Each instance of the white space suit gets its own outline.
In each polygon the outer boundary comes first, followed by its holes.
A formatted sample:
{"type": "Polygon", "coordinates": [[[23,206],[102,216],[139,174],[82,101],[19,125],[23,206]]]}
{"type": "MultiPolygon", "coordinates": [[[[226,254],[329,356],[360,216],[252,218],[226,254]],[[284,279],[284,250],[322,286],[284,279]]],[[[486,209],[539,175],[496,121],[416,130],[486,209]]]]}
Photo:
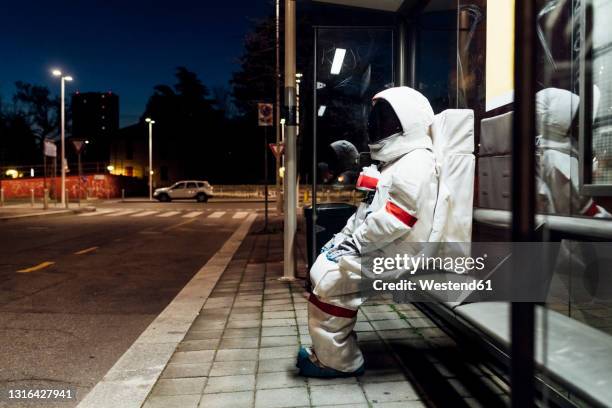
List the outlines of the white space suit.
{"type": "MultiPolygon", "coordinates": [[[[435,116],[425,96],[410,88],[400,87],[386,90],[373,97],[373,103],[388,103],[399,120],[397,132],[378,140],[371,140],[370,148],[373,159],[381,162],[379,175],[370,178],[370,186],[375,185],[375,193],[371,203],[361,205],[356,214],[351,217],[343,230],[318,257],[310,272],[313,289],[309,304],[309,331],[314,344],[308,358],[317,364],[344,373],[353,373],[363,369],[363,357],[353,332],[358,308],[366,299],[359,292],[359,284],[361,277],[361,256],[375,249],[383,249],[393,243],[427,243],[431,233],[438,190],[438,179],[432,141],[428,133],[435,116]],[[355,250],[331,260],[329,246],[340,245],[342,240],[348,240],[355,250]],[[377,182],[371,182],[378,177],[377,182]]],[[[415,255],[418,248],[415,244],[415,255]]]]}
{"type": "MultiPolygon", "coordinates": [[[[538,210],[543,213],[565,215],[581,215],[595,217],[608,217],[611,215],[601,207],[595,204],[591,197],[579,194],[579,164],[578,153],[572,143],[569,131],[578,109],[580,98],[569,91],[556,88],[548,88],[540,91],[536,94],[536,112],[538,136],[537,141],[539,165],[537,171],[538,210]]],[[[593,92],[597,96],[599,92],[593,92]]],[[[596,100],[593,106],[597,106],[596,100]]]]}

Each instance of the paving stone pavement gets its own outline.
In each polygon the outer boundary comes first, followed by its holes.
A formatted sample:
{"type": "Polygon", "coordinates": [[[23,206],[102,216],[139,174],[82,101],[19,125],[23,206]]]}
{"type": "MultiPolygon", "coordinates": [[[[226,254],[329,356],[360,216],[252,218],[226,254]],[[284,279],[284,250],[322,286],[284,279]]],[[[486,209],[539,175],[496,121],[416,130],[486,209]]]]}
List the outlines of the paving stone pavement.
{"type": "MultiPolygon", "coordinates": [[[[396,407],[451,406],[455,407],[502,406],[508,404],[507,387],[484,367],[464,359],[459,347],[413,305],[397,305],[386,299],[373,299],[360,310],[356,330],[366,361],[366,373],[362,377],[328,380],[297,377],[295,362],[299,346],[311,344],[307,326],[307,300],[302,279],[290,284],[277,281],[282,274],[282,233],[260,234],[252,232],[245,240],[217,284],[185,338],[180,344],[145,402],[144,407],[182,408],[251,407],[259,408],[310,407],[396,407]]],[[[262,226],[255,224],[254,231],[262,226]]]]}

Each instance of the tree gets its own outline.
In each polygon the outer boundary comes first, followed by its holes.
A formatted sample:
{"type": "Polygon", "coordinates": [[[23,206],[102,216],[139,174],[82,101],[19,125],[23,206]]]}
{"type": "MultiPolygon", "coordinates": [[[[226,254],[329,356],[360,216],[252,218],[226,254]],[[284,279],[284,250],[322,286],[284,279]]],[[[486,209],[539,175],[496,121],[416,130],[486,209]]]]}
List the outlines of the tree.
{"type": "Polygon", "coordinates": [[[13,166],[26,165],[32,165],[41,162],[42,139],[56,135],[59,124],[59,99],[52,96],[48,88],[19,81],[15,85],[16,90],[12,100],[12,105],[0,104],[0,164],[13,166]]]}
{"type": "Polygon", "coordinates": [[[195,73],[184,67],[178,67],[175,74],[177,82],[174,86],[164,85],[155,86],[153,95],[150,97],[141,120],[147,117],[152,117],[156,121],[155,130],[157,143],[167,161],[173,161],[172,165],[180,168],[182,174],[189,178],[207,178],[215,182],[215,176],[221,174],[217,170],[221,161],[219,146],[224,136],[221,131],[223,120],[223,113],[215,107],[215,101],[210,98],[210,91],[202,82],[195,73]]]}
{"type": "Polygon", "coordinates": [[[248,33],[244,40],[244,53],[239,60],[240,70],[233,73],[231,81],[236,106],[241,115],[255,116],[256,103],[264,101],[273,102],[275,98],[275,22],[273,16],[256,23],[252,32],[248,33]]]}
{"type": "MultiPolygon", "coordinates": [[[[246,154],[250,159],[249,163],[257,162],[256,169],[251,170],[252,174],[259,175],[257,180],[261,181],[263,177],[262,166],[263,154],[261,137],[262,129],[256,129],[257,123],[256,108],[258,102],[276,102],[275,59],[275,19],[273,15],[255,23],[251,32],[247,34],[244,40],[244,52],[239,60],[240,68],[233,75],[230,83],[233,88],[233,94],[234,104],[241,121],[242,133],[251,137],[243,142],[249,148],[246,154]],[[252,159],[256,154],[257,160],[252,159]]],[[[297,20],[297,70],[304,74],[301,85],[301,136],[298,140],[298,152],[304,143],[309,146],[304,140],[310,129],[306,114],[310,109],[311,104],[312,74],[311,70],[312,60],[312,23],[307,20],[307,15],[303,14],[297,20]]],[[[280,51],[281,99],[283,92],[283,63],[284,59],[283,50],[283,25],[281,21],[280,32],[280,51]]],[[[304,161],[299,165],[306,169],[310,169],[310,163],[304,161]]],[[[310,150],[306,150],[304,157],[309,157],[310,150]]],[[[273,165],[272,159],[269,164],[273,165]]],[[[274,174],[273,169],[270,174],[274,174]]]]}
{"type": "Polygon", "coordinates": [[[39,143],[45,138],[57,132],[59,124],[59,119],[60,99],[57,97],[52,97],[48,88],[44,86],[34,85],[20,81],[15,82],[16,92],[13,97],[15,111],[26,119],[34,135],[39,143]]]}

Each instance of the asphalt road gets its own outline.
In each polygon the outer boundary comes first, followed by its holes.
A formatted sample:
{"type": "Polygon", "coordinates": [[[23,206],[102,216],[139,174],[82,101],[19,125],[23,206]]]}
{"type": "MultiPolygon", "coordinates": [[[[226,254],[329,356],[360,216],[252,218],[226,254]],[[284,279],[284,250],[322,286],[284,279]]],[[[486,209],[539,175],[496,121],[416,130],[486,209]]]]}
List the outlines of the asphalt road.
{"type": "MultiPolygon", "coordinates": [[[[95,215],[71,215],[2,222],[0,230],[0,388],[21,388],[35,386],[45,388],[76,387],[79,400],[95,385],[139,335],[226,240],[250,212],[263,208],[262,203],[150,203],[144,202],[102,203],[95,215]]],[[[52,406],[44,403],[15,403],[0,399],[0,406],[14,407],[29,406],[52,406]]],[[[75,406],[75,402],[60,406],[75,406]]]]}

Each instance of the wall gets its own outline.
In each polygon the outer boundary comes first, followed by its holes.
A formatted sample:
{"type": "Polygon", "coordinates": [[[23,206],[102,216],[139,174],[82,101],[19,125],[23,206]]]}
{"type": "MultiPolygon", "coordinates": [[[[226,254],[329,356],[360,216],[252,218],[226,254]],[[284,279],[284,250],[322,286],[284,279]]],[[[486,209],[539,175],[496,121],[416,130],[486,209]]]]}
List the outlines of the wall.
{"type": "MultiPolygon", "coordinates": [[[[102,174],[96,175],[83,176],[81,186],[81,197],[104,198],[116,198],[121,196],[121,178],[115,176],[102,174]]],[[[42,198],[45,182],[44,178],[21,178],[17,179],[1,179],[0,185],[4,192],[5,199],[20,198],[29,198],[33,188],[36,198],[42,198]]],[[[66,178],[66,184],[69,199],[77,198],[79,193],[79,183],[78,176],[70,176],[66,178]]],[[[59,193],[61,186],[61,178],[56,176],[55,183],[49,177],[46,181],[50,193],[50,197],[54,197],[55,190],[59,193]]]]}

